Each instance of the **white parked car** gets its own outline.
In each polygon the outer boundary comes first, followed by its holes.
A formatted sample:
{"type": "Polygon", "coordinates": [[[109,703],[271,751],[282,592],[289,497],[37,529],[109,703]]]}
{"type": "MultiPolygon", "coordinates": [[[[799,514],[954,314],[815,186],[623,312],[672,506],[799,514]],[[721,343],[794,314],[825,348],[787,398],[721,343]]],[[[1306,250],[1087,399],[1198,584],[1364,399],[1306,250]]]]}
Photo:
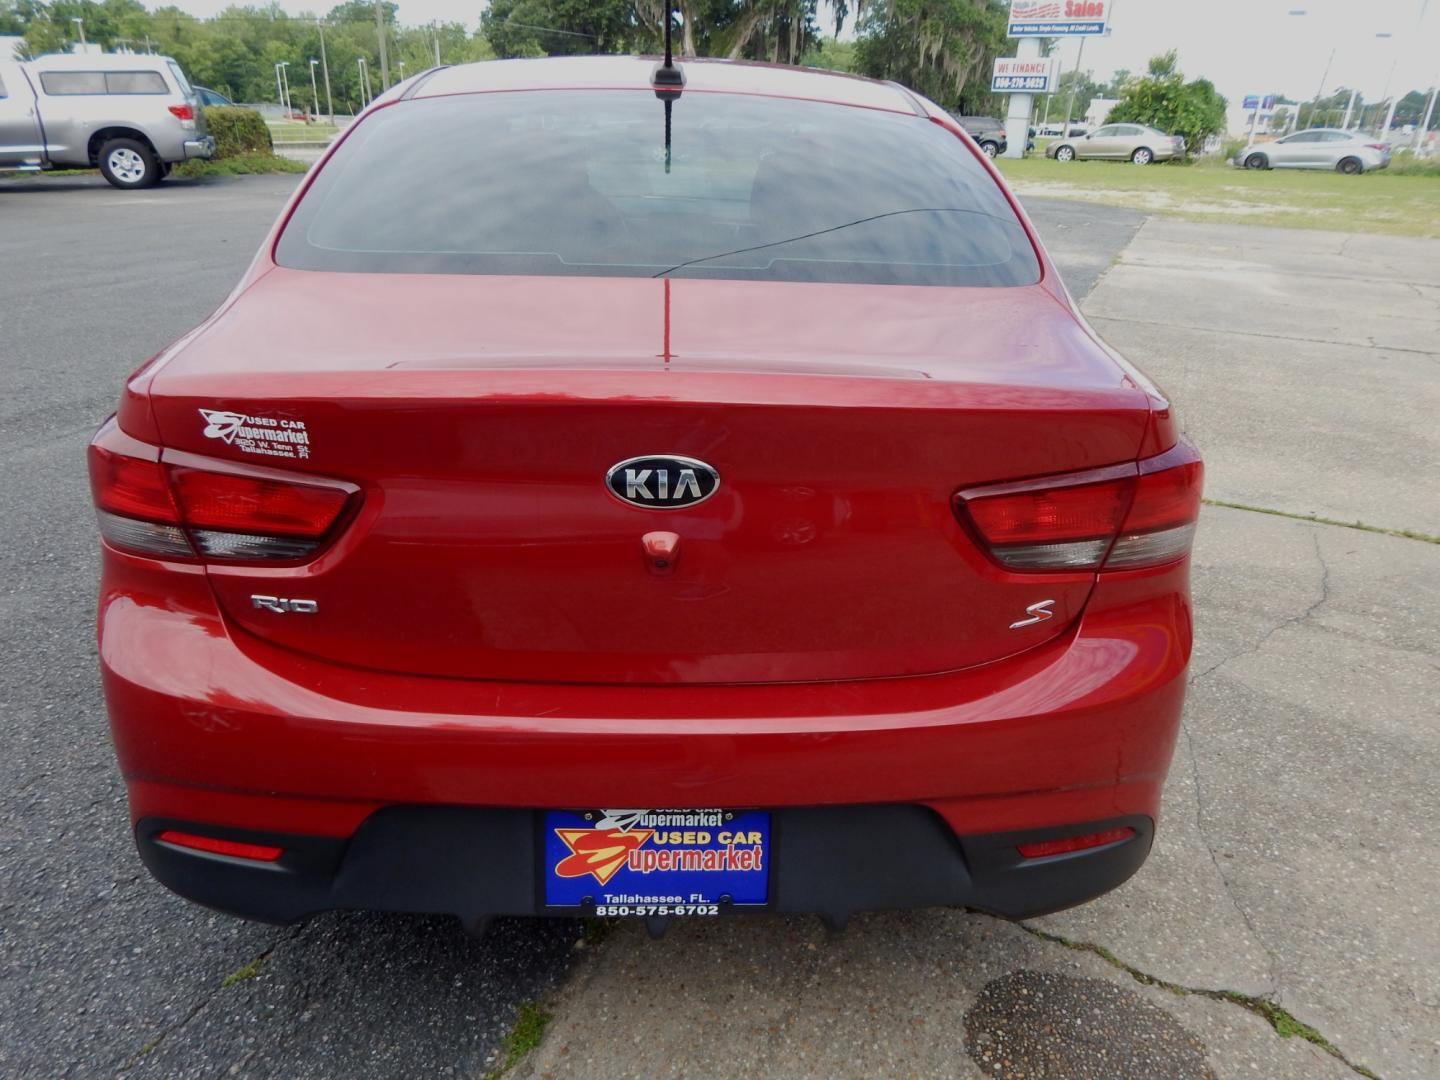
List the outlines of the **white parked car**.
{"type": "Polygon", "coordinates": [[[1248,145],[1230,160],[1233,165],[1250,169],[1287,168],[1333,170],[1348,174],[1354,174],[1387,167],[1390,162],[1390,149],[1385,143],[1360,132],[1335,129],[1318,128],[1302,130],[1271,142],[1248,145]]]}

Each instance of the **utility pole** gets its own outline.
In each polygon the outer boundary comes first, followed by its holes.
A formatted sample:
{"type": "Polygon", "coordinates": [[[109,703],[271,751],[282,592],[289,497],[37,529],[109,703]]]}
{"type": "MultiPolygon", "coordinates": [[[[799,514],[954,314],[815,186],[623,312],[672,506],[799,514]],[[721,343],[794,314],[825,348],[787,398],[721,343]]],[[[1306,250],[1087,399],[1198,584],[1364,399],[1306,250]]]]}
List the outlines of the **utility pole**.
{"type": "Polygon", "coordinates": [[[441,66],[440,41],[440,37],[437,24],[432,19],[432,31],[434,43],[434,60],[436,68],[441,66]]]}
{"type": "MultiPolygon", "coordinates": [[[[1389,132],[1393,121],[1397,103],[1397,99],[1391,98],[1387,110],[1384,125],[1381,131],[1381,136],[1388,142],[1389,132]]],[[[1429,0],[1422,0],[1416,23],[1416,28],[1413,40],[1419,41],[1429,0]]],[[[1390,75],[1387,79],[1386,91],[1388,96],[1390,84],[1398,57],[1398,47],[1397,56],[1392,62],[1390,75]]]]}
{"type": "Polygon", "coordinates": [[[1078,75],[1084,48],[1087,38],[1081,37],[1079,47],[1077,51],[1077,59],[1072,78],[1072,86],[1067,101],[1065,120],[1065,129],[1061,137],[1068,138],[1074,101],[1078,84],[1078,75]]]}
{"type": "Polygon", "coordinates": [[[324,35],[324,22],[317,18],[317,25],[319,32],[322,70],[327,93],[327,107],[331,125],[335,123],[333,102],[324,35]]]}
{"type": "Polygon", "coordinates": [[[1312,102],[1312,110],[1310,126],[1315,127],[1315,114],[1319,107],[1319,102],[1325,84],[1328,80],[1328,75],[1334,60],[1336,50],[1333,47],[1323,72],[1321,80],[1315,96],[1312,102]]]}
{"type": "Polygon", "coordinates": [[[382,90],[388,90],[390,86],[389,64],[385,29],[382,11],[382,0],[374,0],[374,8],[379,49],[379,55],[381,70],[382,90]]]}
{"type": "Polygon", "coordinates": [[[1384,95],[1388,102],[1383,125],[1380,130],[1380,137],[1388,140],[1388,133],[1392,124],[1396,106],[1396,99],[1390,95],[1390,89],[1397,61],[1393,60],[1387,77],[1384,95]]]}

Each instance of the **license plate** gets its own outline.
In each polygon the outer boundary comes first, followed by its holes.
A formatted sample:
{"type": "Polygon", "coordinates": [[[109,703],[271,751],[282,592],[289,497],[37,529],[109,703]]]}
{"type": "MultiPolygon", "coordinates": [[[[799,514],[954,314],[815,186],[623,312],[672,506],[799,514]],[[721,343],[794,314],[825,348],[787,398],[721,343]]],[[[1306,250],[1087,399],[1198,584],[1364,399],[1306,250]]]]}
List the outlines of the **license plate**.
{"type": "Polygon", "coordinates": [[[728,906],[764,905],[768,899],[770,848],[770,816],[768,812],[709,810],[597,810],[585,812],[551,811],[544,814],[544,893],[547,906],[592,909],[596,915],[715,915],[728,906]]]}

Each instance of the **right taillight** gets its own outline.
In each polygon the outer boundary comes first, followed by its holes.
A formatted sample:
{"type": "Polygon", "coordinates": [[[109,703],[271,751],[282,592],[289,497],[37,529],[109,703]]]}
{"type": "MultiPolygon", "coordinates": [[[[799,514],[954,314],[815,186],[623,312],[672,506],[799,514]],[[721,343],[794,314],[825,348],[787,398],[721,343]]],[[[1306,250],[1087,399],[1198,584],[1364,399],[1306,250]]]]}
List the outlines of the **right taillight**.
{"type": "Polygon", "coordinates": [[[1051,572],[1136,569],[1170,563],[1189,554],[1199,510],[1204,468],[1192,443],[1183,439],[1168,452],[1132,465],[960,492],[955,501],[957,513],[968,522],[992,558],[1007,569],[1029,572],[1051,572]]]}
{"type": "Polygon", "coordinates": [[[91,486],[102,536],[114,547],[137,554],[176,559],[204,558],[208,561],[247,562],[303,559],[318,551],[357,492],[353,486],[334,481],[293,480],[275,475],[272,470],[245,469],[234,472],[161,462],[159,450],[123,434],[113,420],[104,425],[89,447],[91,486]]]}

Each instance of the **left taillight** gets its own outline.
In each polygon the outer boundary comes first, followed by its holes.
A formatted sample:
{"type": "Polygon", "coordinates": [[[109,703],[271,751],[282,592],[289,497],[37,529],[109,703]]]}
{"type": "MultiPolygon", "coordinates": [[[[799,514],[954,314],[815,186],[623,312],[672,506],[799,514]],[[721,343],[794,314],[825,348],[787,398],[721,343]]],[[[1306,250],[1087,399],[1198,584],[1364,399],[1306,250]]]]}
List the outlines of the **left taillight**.
{"type": "Polygon", "coordinates": [[[303,559],[315,553],[328,539],[356,493],[354,487],[336,482],[287,479],[266,470],[226,471],[162,462],[159,449],[125,435],[112,420],[103,427],[89,446],[90,481],[101,534],[110,545],[132,553],[172,559],[243,562],[303,559]]]}
{"type": "Polygon", "coordinates": [[[178,119],[185,121],[189,121],[194,119],[194,111],[192,105],[187,104],[183,105],[172,105],[168,107],[168,111],[178,119]]]}

